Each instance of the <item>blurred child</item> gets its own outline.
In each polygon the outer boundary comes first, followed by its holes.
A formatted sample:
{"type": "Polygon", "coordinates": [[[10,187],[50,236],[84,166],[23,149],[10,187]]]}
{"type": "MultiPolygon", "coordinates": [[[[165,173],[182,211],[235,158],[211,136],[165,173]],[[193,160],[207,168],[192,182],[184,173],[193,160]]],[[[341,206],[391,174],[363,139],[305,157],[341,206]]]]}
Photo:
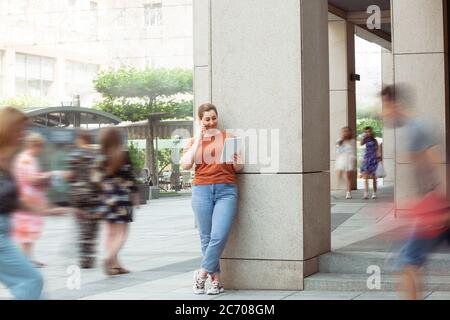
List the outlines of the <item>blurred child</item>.
{"type": "MultiPolygon", "coordinates": [[[[39,163],[39,157],[43,150],[46,142],[44,138],[38,133],[31,133],[25,139],[24,151],[20,152],[15,160],[13,170],[18,186],[19,196],[23,202],[30,206],[37,207],[45,207],[49,205],[46,194],[50,183],[51,173],[41,171],[39,163]]],[[[21,210],[15,212],[13,216],[13,237],[20,245],[25,254],[32,260],[36,267],[44,267],[43,263],[37,261],[33,261],[32,254],[34,244],[40,237],[43,226],[43,217],[32,212],[21,210]]]]}

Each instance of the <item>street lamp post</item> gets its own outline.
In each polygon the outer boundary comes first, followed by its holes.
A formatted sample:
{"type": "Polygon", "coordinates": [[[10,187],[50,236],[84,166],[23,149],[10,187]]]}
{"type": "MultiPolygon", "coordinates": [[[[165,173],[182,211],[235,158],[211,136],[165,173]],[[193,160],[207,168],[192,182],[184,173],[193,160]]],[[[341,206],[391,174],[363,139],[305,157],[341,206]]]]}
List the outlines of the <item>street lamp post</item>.
{"type": "Polygon", "coordinates": [[[173,173],[175,177],[174,181],[175,185],[175,191],[180,191],[180,152],[181,138],[180,136],[176,136],[174,141],[174,145],[172,157],[173,165],[173,173]]]}

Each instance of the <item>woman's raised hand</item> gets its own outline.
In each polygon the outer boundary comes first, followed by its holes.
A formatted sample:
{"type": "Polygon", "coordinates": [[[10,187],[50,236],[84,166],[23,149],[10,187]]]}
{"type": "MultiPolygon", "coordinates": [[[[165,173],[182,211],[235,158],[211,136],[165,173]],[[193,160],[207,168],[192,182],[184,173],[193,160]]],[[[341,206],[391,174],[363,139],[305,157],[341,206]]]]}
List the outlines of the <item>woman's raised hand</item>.
{"type": "Polygon", "coordinates": [[[244,164],[241,156],[239,155],[241,154],[235,153],[233,156],[233,163],[237,165],[241,165],[244,164]]]}
{"type": "Polygon", "coordinates": [[[233,165],[235,172],[239,172],[243,170],[244,168],[244,162],[240,154],[236,153],[233,156],[233,165]]]}
{"type": "Polygon", "coordinates": [[[205,134],[206,134],[207,130],[206,126],[202,123],[201,122],[200,130],[200,134],[202,138],[205,134]]]}
{"type": "Polygon", "coordinates": [[[201,141],[206,133],[207,130],[205,125],[201,122],[200,123],[200,128],[198,136],[196,138],[197,141],[201,141]]]}

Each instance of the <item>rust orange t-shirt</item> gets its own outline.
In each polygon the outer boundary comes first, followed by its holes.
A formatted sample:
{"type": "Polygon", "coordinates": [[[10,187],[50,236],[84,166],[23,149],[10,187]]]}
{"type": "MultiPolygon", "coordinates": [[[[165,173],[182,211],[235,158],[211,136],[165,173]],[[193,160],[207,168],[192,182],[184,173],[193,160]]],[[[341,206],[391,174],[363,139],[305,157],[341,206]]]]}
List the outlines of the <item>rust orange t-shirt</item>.
{"type": "MultiPolygon", "coordinates": [[[[194,161],[195,169],[195,175],[193,185],[225,184],[236,184],[236,174],[233,167],[233,164],[228,164],[220,163],[220,159],[224,144],[225,139],[233,137],[233,136],[221,131],[218,135],[210,137],[203,137],[202,144],[198,149],[195,155],[194,161]]],[[[189,150],[194,143],[194,137],[189,142],[184,150],[184,154],[189,150]]]]}

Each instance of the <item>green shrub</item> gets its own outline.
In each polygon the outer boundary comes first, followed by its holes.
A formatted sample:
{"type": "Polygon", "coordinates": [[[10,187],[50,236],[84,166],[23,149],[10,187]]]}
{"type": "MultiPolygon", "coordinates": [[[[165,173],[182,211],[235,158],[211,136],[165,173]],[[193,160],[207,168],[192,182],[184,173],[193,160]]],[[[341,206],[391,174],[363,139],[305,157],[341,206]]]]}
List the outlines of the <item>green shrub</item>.
{"type": "Polygon", "coordinates": [[[134,172],[138,177],[142,175],[141,174],[145,164],[145,152],[142,150],[138,149],[137,145],[135,145],[132,141],[128,146],[128,150],[133,169],[134,172]]]}
{"type": "Polygon", "coordinates": [[[357,120],[357,136],[359,137],[363,134],[365,126],[366,127],[372,127],[373,129],[374,136],[378,138],[383,138],[383,121],[379,119],[363,118],[357,120]]]}

